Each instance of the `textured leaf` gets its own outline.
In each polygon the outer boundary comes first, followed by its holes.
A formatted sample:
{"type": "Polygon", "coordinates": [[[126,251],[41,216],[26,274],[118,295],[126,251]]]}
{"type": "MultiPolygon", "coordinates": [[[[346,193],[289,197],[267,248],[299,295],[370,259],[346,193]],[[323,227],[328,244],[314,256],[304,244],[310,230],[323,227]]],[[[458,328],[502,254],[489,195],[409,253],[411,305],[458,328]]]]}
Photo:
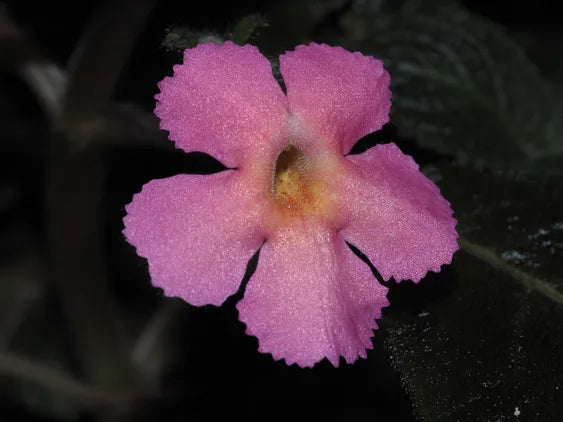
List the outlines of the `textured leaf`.
{"type": "Polygon", "coordinates": [[[563,420],[563,362],[560,358],[563,354],[563,204],[560,199],[563,192],[559,178],[496,172],[479,172],[458,167],[442,169],[442,190],[451,201],[459,222],[461,251],[456,254],[450,274],[431,275],[418,286],[403,284],[393,288],[390,298],[391,304],[382,325],[388,332],[386,346],[412,400],[416,414],[428,421],[506,421],[510,420],[537,421],[563,420]]]}
{"type": "Polygon", "coordinates": [[[392,76],[393,103],[391,121],[398,126],[401,135],[415,138],[422,146],[432,148],[446,154],[455,154],[458,158],[497,163],[521,161],[561,150],[563,144],[562,115],[554,109],[555,96],[550,94],[548,85],[520,47],[497,25],[452,5],[442,7],[430,14],[426,8],[407,7],[412,1],[406,3],[400,11],[379,13],[367,4],[359,1],[344,22],[353,47],[383,58],[392,76]]]}
{"type": "Polygon", "coordinates": [[[541,279],[563,292],[563,200],[563,187],[560,176],[551,176],[511,171],[489,171],[481,172],[456,167],[443,169],[441,186],[446,196],[451,202],[459,222],[458,229],[462,237],[488,249],[518,270],[523,271],[541,279]]]}
{"type": "Polygon", "coordinates": [[[529,293],[512,283],[508,275],[498,273],[479,260],[461,253],[456,260],[456,277],[458,285],[452,295],[442,300],[426,305],[418,314],[393,312],[384,325],[388,330],[386,346],[392,357],[393,366],[401,373],[402,380],[413,401],[416,413],[425,420],[436,422],[447,421],[495,421],[520,420],[516,417],[520,412],[522,421],[551,421],[562,420],[563,387],[560,380],[563,374],[561,326],[563,319],[561,307],[535,292],[529,293]]]}

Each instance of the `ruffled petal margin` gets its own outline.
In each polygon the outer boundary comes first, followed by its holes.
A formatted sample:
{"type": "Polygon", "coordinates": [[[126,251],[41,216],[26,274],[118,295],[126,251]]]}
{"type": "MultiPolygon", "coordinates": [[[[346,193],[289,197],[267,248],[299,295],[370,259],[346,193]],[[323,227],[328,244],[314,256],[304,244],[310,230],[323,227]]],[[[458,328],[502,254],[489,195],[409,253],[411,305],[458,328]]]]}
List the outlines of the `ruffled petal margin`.
{"type": "Polygon", "coordinates": [[[377,328],[376,318],[381,317],[381,309],[388,305],[386,288],[378,283],[368,266],[356,256],[337,233],[315,222],[301,221],[280,231],[268,239],[261,249],[257,270],[247,285],[244,297],[237,305],[241,321],[247,325],[247,334],[256,336],[259,341],[259,351],[272,354],[275,359],[285,359],[288,364],[296,363],[302,367],[309,367],[326,357],[334,366],[338,366],[341,355],[350,364],[360,357],[366,357],[366,349],[371,349],[373,329],[377,328]]]}
{"type": "Polygon", "coordinates": [[[155,112],[161,121],[161,128],[169,131],[170,139],[174,140],[177,146],[187,152],[200,151],[210,154],[230,168],[238,167],[252,149],[269,147],[273,139],[280,136],[287,119],[287,100],[281,88],[273,76],[270,62],[252,45],[239,46],[227,40],[224,45],[201,44],[194,48],[185,50],[183,64],[174,66],[174,75],[163,79],[159,84],[160,93],[156,95],[157,102],[155,112]]]}
{"type": "Polygon", "coordinates": [[[260,228],[260,223],[263,219],[263,211],[251,192],[251,183],[239,171],[225,171],[210,175],[179,175],[164,179],[153,180],[145,185],[140,193],[135,195],[132,202],[126,208],[127,214],[124,219],[125,228],[123,232],[129,242],[136,247],[139,255],[147,258],[152,281],[155,286],[162,288],[167,296],[177,296],[196,306],[209,304],[220,305],[229,296],[236,292],[244,275],[247,262],[258,249],[264,240],[264,234],[260,228]]]}
{"type": "Polygon", "coordinates": [[[403,154],[395,144],[377,145],[360,155],[350,155],[346,157],[350,165],[342,175],[339,196],[342,204],[349,216],[349,223],[340,231],[343,237],[366,254],[385,280],[394,277],[397,281],[408,279],[418,282],[430,270],[439,272],[441,265],[450,263],[454,252],[458,249],[456,226],[457,222],[452,216],[452,210],[448,201],[442,196],[438,187],[420,172],[418,166],[411,157],[403,154]]]}
{"type": "Polygon", "coordinates": [[[391,103],[390,78],[381,61],[372,57],[365,56],[358,52],[353,53],[339,47],[313,43],[307,46],[301,46],[280,56],[280,70],[286,85],[290,112],[298,116],[332,146],[339,149],[342,154],[347,154],[360,138],[379,129],[387,122],[391,103]]]}

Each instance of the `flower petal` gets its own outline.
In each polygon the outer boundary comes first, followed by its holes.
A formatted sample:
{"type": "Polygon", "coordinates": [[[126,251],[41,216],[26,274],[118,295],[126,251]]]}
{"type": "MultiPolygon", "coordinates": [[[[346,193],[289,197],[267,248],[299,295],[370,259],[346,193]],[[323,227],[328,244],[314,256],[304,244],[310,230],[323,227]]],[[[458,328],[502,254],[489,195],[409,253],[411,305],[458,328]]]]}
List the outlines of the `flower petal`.
{"type": "Polygon", "coordinates": [[[283,92],[273,76],[270,64],[266,58],[262,56],[256,47],[250,45],[240,46],[228,41],[222,46],[208,43],[184,51],[184,64],[174,66],[174,76],[165,78],[159,83],[160,93],[155,97],[158,101],[154,112],[161,120],[161,128],[170,131],[170,139],[174,140],[177,146],[186,151],[202,151],[214,156],[227,166],[232,168],[238,166],[247,154],[250,148],[268,144],[272,138],[278,136],[286,121],[287,110],[287,101],[283,92]]]}
{"type": "Polygon", "coordinates": [[[438,272],[443,264],[450,263],[454,252],[458,249],[456,225],[449,202],[443,198],[438,187],[420,172],[418,166],[410,156],[404,155],[396,145],[392,144],[378,145],[359,155],[352,155],[345,157],[350,163],[345,178],[341,183],[341,202],[346,208],[352,219],[341,232],[346,240],[353,244],[366,254],[385,280],[393,276],[396,280],[409,279],[418,282],[430,270],[438,272]]]}
{"type": "Polygon", "coordinates": [[[303,367],[312,366],[326,356],[336,367],[342,354],[349,364],[360,356],[366,357],[366,349],[372,349],[371,337],[373,329],[377,327],[375,319],[381,316],[381,308],[388,304],[386,297],[387,289],[378,283],[367,265],[356,257],[340,236],[316,222],[302,221],[271,236],[262,247],[257,269],[247,286],[244,297],[237,305],[241,321],[247,325],[247,333],[259,337],[259,351],[272,354],[275,359],[284,358],[288,364],[296,363],[303,367]]]}
{"type": "Polygon", "coordinates": [[[280,70],[286,84],[290,111],[300,117],[311,126],[324,138],[335,144],[343,154],[348,153],[356,141],[368,134],[379,129],[388,121],[391,93],[389,88],[390,78],[380,60],[347,51],[340,47],[333,47],[323,44],[319,45],[313,43],[307,46],[299,46],[293,51],[287,52],[280,57],[280,70]]]}
{"type": "Polygon", "coordinates": [[[247,262],[260,246],[264,238],[260,228],[261,210],[254,200],[245,177],[239,171],[225,171],[210,175],[180,175],[147,183],[126,208],[125,226],[124,233],[128,241],[137,248],[138,254],[148,259],[150,272],[153,284],[164,289],[166,296],[178,296],[195,305],[213,304],[219,305],[230,295],[236,292],[244,275],[247,262]]]}

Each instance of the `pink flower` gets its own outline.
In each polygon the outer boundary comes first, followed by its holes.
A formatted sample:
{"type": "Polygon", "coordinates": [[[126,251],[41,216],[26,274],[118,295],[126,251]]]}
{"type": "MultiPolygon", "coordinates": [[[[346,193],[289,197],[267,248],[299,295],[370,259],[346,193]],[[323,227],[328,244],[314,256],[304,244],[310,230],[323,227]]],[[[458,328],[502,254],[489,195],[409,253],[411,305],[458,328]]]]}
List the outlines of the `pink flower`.
{"type": "Polygon", "coordinates": [[[174,66],[174,76],[161,80],[155,113],[178,147],[186,151],[203,151],[219,159],[230,169],[211,175],[185,174],[148,182],[127,207],[124,234],[140,255],[148,259],[152,282],[170,296],[177,296],[194,305],[221,304],[238,290],[248,260],[261,247],[258,265],[237,308],[249,334],[259,338],[259,350],[303,367],[312,366],[325,357],[337,367],[341,355],[349,364],[372,348],[371,339],[383,306],[388,305],[386,288],[377,282],[369,267],[352,252],[346,242],[353,244],[367,256],[385,279],[410,279],[417,282],[430,270],[439,271],[442,264],[450,263],[457,246],[456,220],[438,188],[418,170],[416,163],[393,144],[378,145],[359,155],[346,155],[358,139],[381,128],[388,119],[390,104],[389,76],[379,60],[325,45],[300,46],[280,57],[280,69],[287,87],[286,96],[272,75],[270,64],[253,45],[239,46],[227,41],[224,45],[204,44],[185,51],[183,64],[174,66]]]}

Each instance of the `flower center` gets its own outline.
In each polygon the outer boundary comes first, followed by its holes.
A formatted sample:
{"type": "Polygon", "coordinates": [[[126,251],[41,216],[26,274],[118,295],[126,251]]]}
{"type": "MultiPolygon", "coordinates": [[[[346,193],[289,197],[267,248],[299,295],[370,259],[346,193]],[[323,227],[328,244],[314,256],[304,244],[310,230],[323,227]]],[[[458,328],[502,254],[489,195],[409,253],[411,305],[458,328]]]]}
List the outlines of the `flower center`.
{"type": "Polygon", "coordinates": [[[280,153],[276,161],[272,189],[274,198],[276,202],[282,209],[285,213],[303,215],[311,214],[318,210],[322,207],[322,202],[324,186],[314,175],[313,167],[310,159],[301,150],[294,146],[290,145],[280,153]]]}

